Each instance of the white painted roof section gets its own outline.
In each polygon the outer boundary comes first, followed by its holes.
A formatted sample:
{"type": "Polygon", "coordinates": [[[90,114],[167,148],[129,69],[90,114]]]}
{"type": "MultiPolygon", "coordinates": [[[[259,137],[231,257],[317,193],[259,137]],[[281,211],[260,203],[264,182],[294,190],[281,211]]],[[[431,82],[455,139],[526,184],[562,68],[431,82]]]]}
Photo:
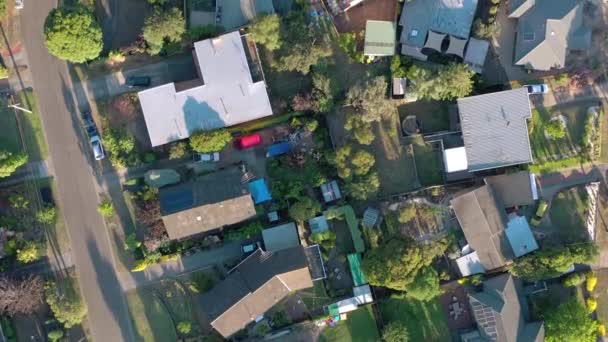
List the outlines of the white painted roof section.
{"type": "Polygon", "coordinates": [[[364,284],[356,287],[353,287],[353,293],[354,297],[352,297],[356,299],[358,305],[362,305],[370,303],[374,302],[373,301],[373,297],[372,295],[370,286],[368,284],[364,284]]]}
{"type": "Polygon", "coordinates": [[[457,265],[463,277],[475,274],[481,273],[485,273],[485,270],[476,252],[471,253],[466,255],[457,259],[456,258],[457,265]]]}
{"type": "Polygon", "coordinates": [[[449,173],[467,170],[468,166],[466,151],[464,146],[460,147],[448,149],[444,149],[444,162],[447,174],[449,173]]]}
{"type": "Polygon", "coordinates": [[[264,81],[253,83],[240,34],[236,31],[218,37],[194,43],[195,57],[205,85],[195,87],[177,92],[173,83],[145,90],[138,93],[152,145],[157,146],[187,138],[194,132],[200,130],[211,130],[235,125],[268,116],[273,114],[264,81]]]}

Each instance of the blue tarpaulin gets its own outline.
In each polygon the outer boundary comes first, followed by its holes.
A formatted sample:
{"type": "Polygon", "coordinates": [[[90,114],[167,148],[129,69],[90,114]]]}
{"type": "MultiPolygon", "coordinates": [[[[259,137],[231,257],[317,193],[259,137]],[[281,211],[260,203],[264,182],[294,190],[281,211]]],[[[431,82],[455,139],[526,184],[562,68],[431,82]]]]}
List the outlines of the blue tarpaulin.
{"type": "Polygon", "coordinates": [[[273,157],[281,155],[291,151],[292,145],[288,142],[282,142],[280,143],[276,143],[268,146],[266,156],[269,157],[273,157]]]}
{"type": "Polygon", "coordinates": [[[249,191],[253,198],[255,204],[258,204],[267,201],[271,200],[272,198],[264,179],[258,179],[253,181],[248,184],[249,191]]]}

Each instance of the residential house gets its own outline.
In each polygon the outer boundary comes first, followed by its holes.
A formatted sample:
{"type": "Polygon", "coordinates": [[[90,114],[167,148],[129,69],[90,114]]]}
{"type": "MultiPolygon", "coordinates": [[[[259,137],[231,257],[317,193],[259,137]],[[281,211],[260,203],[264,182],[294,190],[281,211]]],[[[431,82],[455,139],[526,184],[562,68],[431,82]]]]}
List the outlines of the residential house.
{"type": "Polygon", "coordinates": [[[537,321],[530,321],[528,305],[523,295],[520,280],[507,273],[487,279],[483,283],[483,289],[477,292],[473,291],[468,293],[469,302],[473,316],[477,324],[478,331],[461,334],[462,341],[528,342],[542,342],[544,338],[544,323],[537,321]]]}
{"type": "Polygon", "coordinates": [[[211,130],[234,125],[272,115],[272,111],[264,80],[254,81],[252,76],[241,36],[238,31],[194,43],[193,54],[198,73],[197,79],[180,83],[171,83],[140,91],[138,95],[152,146],[159,146],[175,141],[187,138],[193,133],[200,130],[211,130]]]}
{"type": "Polygon", "coordinates": [[[517,30],[514,55],[514,64],[523,66],[528,69],[545,71],[554,68],[559,69],[565,66],[568,51],[589,49],[591,45],[591,28],[586,25],[584,10],[586,0],[510,0],[509,4],[509,18],[517,19],[517,30]]]}
{"type": "Polygon", "coordinates": [[[164,187],[159,190],[160,209],[163,221],[170,239],[183,239],[238,223],[254,217],[256,213],[252,197],[248,190],[248,186],[241,181],[242,173],[239,168],[235,167],[204,175],[194,181],[173,186],[164,187]]]}
{"type": "Polygon", "coordinates": [[[400,39],[401,47],[401,54],[423,60],[427,60],[427,55],[421,52],[423,48],[429,48],[443,53],[442,44],[445,38],[449,38],[449,45],[446,52],[463,57],[466,43],[469,37],[477,6],[477,0],[411,0],[404,3],[399,23],[402,27],[400,39]]]}
{"type": "Polygon", "coordinates": [[[240,28],[247,25],[255,19],[259,15],[266,14],[270,14],[275,12],[272,0],[216,0],[216,13],[215,11],[216,24],[224,28],[225,30],[230,31],[240,28]]]}
{"type": "MultiPolygon", "coordinates": [[[[508,215],[503,199],[510,201],[508,206],[518,206],[528,203],[528,198],[523,194],[519,199],[512,195],[512,191],[491,184],[499,183],[496,179],[492,179],[483,186],[455,198],[450,202],[468,243],[461,252],[463,256],[456,260],[458,266],[463,276],[499,269],[511,263],[513,259],[524,255],[538,249],[538,245],[525,217],[517,215],[514,211],[508,215]]],[[[520,189],[532,194],[530,179],[528,175],[528,184],[522,181],[519,187],[514,183],[514,189],[520,189]]],[[[513,179],[524,179],[523,175],[517,174],[513,179]]],[[[505,178],[505,184],[509,183],[505,178]]]]}
{"type": "Polygon", "coordinates": [[[528,93],[524,87],[516,89],[457,99],[457,104],[464,144],[464,149],[461,147],[445,150],[444,155],[447,172],[455,172],[463,170],[474,172],[523,164],[532,163],[533,159],[530,145],[527,120],[531,118],[531,111],[528,93]]]}
{"type": "Polygon", "coordinates": [[[228,338],[255,320],[263,317],[264,313],[285,298],[292,292],[314,286],[309,268],[308,260],[302,247],[294,247],[273,252],[268,252],[258,249],[233,269],[229,273],[225,279],[208,292],[200,297],[201,307],[211,321],[211,326],[220,333],[223,337],[228,338]]]}

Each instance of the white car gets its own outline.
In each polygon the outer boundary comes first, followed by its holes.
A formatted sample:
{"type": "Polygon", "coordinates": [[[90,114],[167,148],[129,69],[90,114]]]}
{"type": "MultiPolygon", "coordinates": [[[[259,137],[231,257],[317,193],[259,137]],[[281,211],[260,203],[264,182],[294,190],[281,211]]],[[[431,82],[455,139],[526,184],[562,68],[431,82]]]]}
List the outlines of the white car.
{"type": "Polygon", "coordinates": [[[97,135],[95,135],[90,138],[90,142],[93,150],[94,156],[96,160],[101,160],[105,158],[105,154],[101,141],[100,137],[97,135]]]}
{"type": "Polygon", "coordinates": [[[18,9],[23,9],[24,5],[24,0],[15,0],[15,8],[18,9]]]}
{"type": "Polygon", "coordinates": [[[545,84],[535,84],[533,85],[524,85],[524,86],[527,90],[528,94],[545,94],[549,92],[549,87],[545,84]]]}
{"type": "Polygon", "coordinates": [[[194,155],[194,160],[198,162],[218,162],[220,159],[220,153],[218,152],[214,152],[212,153],[199,153],[194,155]]]}

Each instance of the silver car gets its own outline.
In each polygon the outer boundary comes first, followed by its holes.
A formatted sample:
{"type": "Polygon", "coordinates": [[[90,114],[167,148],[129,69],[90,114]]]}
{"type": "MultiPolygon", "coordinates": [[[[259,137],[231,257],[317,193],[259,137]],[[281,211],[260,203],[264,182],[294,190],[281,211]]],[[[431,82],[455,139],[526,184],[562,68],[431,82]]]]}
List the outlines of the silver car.
{"type": "Polygon", "coordinates": [[[549,92],[549,87],[545,84],[535,84],[533,85],[524,85],[524,86],[527,90],[528,94],[545,94],[549,92]]]}
{"type": "Polygon", "coordinates": [[[101,141],[100,137],[97,135],[95,135],[90,138],[90,141],[94,155],[95,159],[97,160],[101,160],[105,158],[105,154],[101,141]]]}

